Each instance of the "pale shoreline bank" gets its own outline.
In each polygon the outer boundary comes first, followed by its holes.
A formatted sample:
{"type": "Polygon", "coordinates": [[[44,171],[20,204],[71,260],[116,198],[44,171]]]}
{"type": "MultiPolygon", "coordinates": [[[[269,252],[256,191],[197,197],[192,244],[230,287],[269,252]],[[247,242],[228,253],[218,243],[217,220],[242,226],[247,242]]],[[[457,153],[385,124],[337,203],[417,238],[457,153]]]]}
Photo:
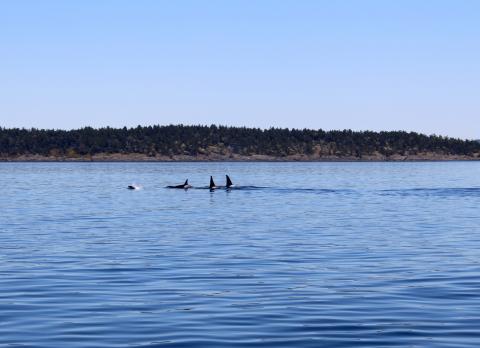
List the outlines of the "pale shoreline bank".
{"type": "Polygon", "coordinates": [[[263,155],[253,155],[249,156],[241,155],[228,155],[216,154],[192,156],[188,155],[160,156],[150,156],[142,154],[99,154],[91,156],[74,156],[76,157],[60,156],[23,155],[12,157],[0,157],[0,162],[397,162],[436,161],[480,161],[480,153],[474,156],[458,155],[448,155],[433,153],[422,153],[414,155],[397,155],[387,156],[379,154],[359,157],[351,156],[330,156],[308,155],[292,155],[280,157],[263,155]]]}

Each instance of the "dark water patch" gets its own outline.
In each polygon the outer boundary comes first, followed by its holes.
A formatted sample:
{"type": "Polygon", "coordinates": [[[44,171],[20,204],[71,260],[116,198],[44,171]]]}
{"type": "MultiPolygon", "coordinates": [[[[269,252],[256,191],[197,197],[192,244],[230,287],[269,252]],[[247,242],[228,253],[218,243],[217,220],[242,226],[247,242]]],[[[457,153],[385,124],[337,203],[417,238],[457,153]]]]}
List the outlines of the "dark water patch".
{"type": "Polygon", "coordinates": [[[480,187],[465,187],[463,188],[421,188],[405,189],[385,190],[381,190],[380,193],[381,195],[392,196],[406,196],[429,197],[480,197],[480,187]]]}

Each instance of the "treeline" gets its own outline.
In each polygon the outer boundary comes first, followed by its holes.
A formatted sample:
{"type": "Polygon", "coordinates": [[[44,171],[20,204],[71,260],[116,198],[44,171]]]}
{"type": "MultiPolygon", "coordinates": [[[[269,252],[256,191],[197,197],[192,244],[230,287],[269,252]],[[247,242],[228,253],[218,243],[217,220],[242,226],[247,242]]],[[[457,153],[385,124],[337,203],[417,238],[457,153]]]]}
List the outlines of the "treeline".
{"type": "Polygon", "coordinates": [[[14,129],[0,128],[0,156],[5,157],[14,157],[24,155],[59,156],[71,157],[101,154],[143,154],[149,156],[167,156],[186,155],[190,156],[207,155],[212,152],[225,154],[249,156],[254,155],[265,155],[279,157],[302,154],[307,155],[347,157],[358,157],[380,154],[387,157],[394,155],[415,155],[421,153],[432,153],[448,155],[474,156],[480,153],[480,142],[432,135],[428,136],[412,132],[395,131],[383,132],[362,131],[358,132],[349,130],[337,131],[285,129],[273,128],[264,130],[255,128],[216,126],[196,126],[170,125],[129,128],[105,128],[95,129],[89,127],[73,130],[14,129]]]}

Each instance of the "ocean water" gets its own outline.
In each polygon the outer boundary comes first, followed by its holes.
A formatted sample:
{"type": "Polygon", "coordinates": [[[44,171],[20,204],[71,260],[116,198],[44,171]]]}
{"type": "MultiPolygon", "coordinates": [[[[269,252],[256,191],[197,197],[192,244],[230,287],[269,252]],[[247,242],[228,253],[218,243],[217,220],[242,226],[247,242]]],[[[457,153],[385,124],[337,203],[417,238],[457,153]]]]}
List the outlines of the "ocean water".
{"type": "Polygon", "coordinates": [[[480,162],[433,162],[429,163],[0,163],[0,347],[376,347],[480,347],[480,162]],[[174,190],[163,187],[182,183],[187,177],[193,186],[206,187],[210,174],[222,185],[226,173],[239,186],[231,191],[206,189],[174,190]],[[126,190],[127,185],[135,183],[143,187],[139,190],[126,190]]]}

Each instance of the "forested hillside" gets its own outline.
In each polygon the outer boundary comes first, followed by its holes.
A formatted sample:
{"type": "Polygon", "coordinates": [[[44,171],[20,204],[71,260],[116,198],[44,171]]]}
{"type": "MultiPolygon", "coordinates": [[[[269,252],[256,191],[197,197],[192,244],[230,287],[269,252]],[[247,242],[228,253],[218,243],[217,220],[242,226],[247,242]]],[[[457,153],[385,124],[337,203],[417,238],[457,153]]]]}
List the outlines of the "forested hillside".
{"type": "Polygon", "coordinates": [[[76,130],[8,129],[0,127],[0,158],[5,159],[33,156],[68,159],[115,155],[141,154],[146,157],[165,159],[185,158],[196,159],[220,158],[229,159],[241,158],[246,159],[252,156],[262,156],[273,159],[292,158],[319,160],[323,158],[372,159],[386,159],[398,157],[406,159],[432,155],[436,158],[440,156],[451,156],[475,158],[480,155],[480,142],[470,141],[439,136],[428,136],[416,133],[399,131],[379,132],[366,131],[358,132],[348,130],[338,131],[282,129],[274,128],[264,130],[256,128],[213,126],[195,126],[171,125],[128,128],[106,128],[94,129],[89,127],[76,130]]]}

